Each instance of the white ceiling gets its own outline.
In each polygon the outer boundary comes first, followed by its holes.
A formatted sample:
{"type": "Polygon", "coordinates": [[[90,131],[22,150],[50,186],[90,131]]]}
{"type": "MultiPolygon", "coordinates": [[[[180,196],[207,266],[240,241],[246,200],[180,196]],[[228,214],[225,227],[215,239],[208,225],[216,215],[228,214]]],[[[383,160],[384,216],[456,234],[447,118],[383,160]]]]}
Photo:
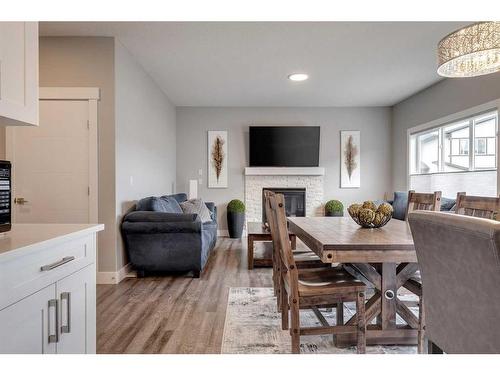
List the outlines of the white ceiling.
{"type": "Polygon", "coordinates": [[[441,79],[436,72],[436,44],[444,35],[468,23],[457,22],[228,22],[41,22],[40,33],[44,36],[115,36],[126,46],[176,106],[391,106],[441,79]],[[290,82],[286,76],[294,72],[306,72],[311,76],[306,82],[290,82]]]}

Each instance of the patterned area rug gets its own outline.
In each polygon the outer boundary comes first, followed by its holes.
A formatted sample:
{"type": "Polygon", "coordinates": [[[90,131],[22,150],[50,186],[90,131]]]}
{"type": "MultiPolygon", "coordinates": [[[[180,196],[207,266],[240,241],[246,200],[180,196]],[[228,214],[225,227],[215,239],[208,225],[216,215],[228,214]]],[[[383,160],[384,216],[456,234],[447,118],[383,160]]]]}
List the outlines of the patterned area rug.
{"type": "MultiPolygon", "coordinates": [[[[281,329],[281,317],[276,307],[276,302],[272,288],[255,288],[242,287],[238,288],[230,288],[221,353],[232,354],[270,354],[291,353],[291,340],[289,332],[281,329]]],[[[323,336],[301,336],[301,353],[347,354],[356,352],[356,347],[342,348],[335,347],[332,334],[323,336]]],[[[392,353],[397,354],[416,354],[416,346],[367,346],[367,353],[376,354],[392,353]]],[[[321,326],[312,310],[301,311],[301,325],[308,326],[321,326]]],[[[346,303],[344,309],[345,320],[349,319],[355,311],[355,305],[346,303]]],[[[322,310],[323,314],[330,324],[335,324],[335,309],[330,312],[322,310]]]]}

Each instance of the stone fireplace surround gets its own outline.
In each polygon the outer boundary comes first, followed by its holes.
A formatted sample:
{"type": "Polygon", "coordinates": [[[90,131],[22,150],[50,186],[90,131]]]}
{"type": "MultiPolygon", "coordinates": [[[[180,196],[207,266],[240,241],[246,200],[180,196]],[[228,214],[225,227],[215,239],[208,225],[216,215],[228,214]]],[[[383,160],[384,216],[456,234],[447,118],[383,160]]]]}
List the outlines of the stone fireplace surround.
{"type": "Polygon", "coordinates": [[[294,168],[280,167],[247,167],[245,170],[245,196],[246,214],[247,222],[260,222],[262,219],[262,188],[306,188],[306,216],[323,216],[324,178],[325,168],[317,167],[294,168]]]}

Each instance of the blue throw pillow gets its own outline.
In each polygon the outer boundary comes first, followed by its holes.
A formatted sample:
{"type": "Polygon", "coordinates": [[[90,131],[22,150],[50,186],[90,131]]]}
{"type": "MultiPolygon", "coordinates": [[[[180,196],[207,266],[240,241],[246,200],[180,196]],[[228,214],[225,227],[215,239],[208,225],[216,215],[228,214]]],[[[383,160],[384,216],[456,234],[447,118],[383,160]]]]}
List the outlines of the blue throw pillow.
{"type": "Polygon", "coordinates": [[[175,199],[178,203],[181,203],[187,200],[187,194],[185,193],[179,193],[175,194],[162,196],[162,198],[171,198],[175,199]]]}
{"type": "Polygon", "coordinates": [[[183,213],[182,209],[178,202],[175,198],[166,196],[163,196],[157,199],[159,200],[158,204],[158,207],[161,212],[176,213],[183,213]]]}
{"type": "Polygon", "coordinates": [[[392,204],[394,212],[393,213],[393,218],[401,220],[405,219],[406,212],[408,204],[408,193],[406,192],[395,192],[394,195],[394,199],[392,204]]]}
{"type": "Polygon", "coordinates": [[[178,202],[174,198],[170,198],[166,197],[150,197],[144,198],[138,201],[136,205],[136,211],[150,211],[172,213],[183,213],[181,208],[178,202]]]}

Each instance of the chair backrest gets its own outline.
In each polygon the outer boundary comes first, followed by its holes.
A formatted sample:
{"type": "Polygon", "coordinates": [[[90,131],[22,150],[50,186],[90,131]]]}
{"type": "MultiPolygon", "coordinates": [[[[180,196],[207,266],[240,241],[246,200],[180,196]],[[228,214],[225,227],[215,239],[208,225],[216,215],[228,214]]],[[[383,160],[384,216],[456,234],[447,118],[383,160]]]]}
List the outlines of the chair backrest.
{"type": "Polygon", "coordinates": [[[405,218],[406,221],[408,218],[408,214],[413,211],[417,210],[436,211],[440,211],[441,201],[441,191],[436,191],[433,193],[417,193],[413,190],[410,190],[408,194],[408,203],[405,218]]]}
{"type": "Polygon", "coordinates": [[[427,337],[447,353],[500,353],[500,325],[498,321],[500,313],[500,223],[492,220],[440,212],[424,212],[418,211],[409,214],[409,223],[413,237],[422,279],[427,337]]]}
{"type": "Polygon", "coordinates": [[[500,211],[500,198],[494,197],[468,196],[464,193],[458,193],[457,195],[456,208],[455,213],[463,215],[493,219],[497,220],[499,218],[498,215],[500,211]]]}
{"type": "Polygon", "coordinates": [[[279,251],[280,245],[278,235],[278,231],[275,220],[273,212],[271,206],[271,197],[275,196],[274,192],[267,190],[264,191],[265,205],[266,219],[268,224],[271,235],[273,246],[273,254],[272,258],[273,264],[273,271],[275,272],[281,264],[280,249],[279,251]]]}
{"type": "Polygon", "coordinates": [[[298,296],[298,274],[289,238],[285,208],[285,202],[283,194],[274,194],[269,196],[273,225],[276,236],[277,237],[281,260],[284,267],[283,271],[291,289],[291,295],[298,296]]]}

